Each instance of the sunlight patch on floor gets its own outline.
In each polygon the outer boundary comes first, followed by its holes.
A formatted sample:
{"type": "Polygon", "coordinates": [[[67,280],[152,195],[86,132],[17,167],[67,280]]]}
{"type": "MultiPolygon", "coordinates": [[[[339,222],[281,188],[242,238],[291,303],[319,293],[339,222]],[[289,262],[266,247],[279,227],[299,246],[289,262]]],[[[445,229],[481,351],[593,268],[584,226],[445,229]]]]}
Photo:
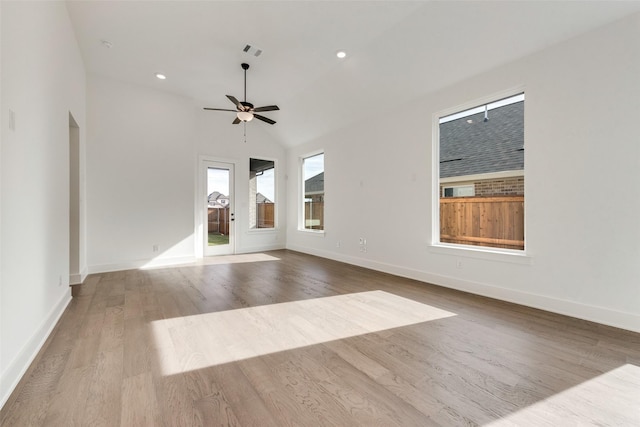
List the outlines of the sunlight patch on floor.
{"type": "Polygon", "coordinates": [[[206,257],[192,261],[184,262],[159,259],[155,259],[144,264],[140,269],[144,270],[153,269],[166,268],[167,266],[176,267],[201,266],[208,265],[219,265],[228,264],[249,263],[271,261],[279,261],[280,259],[276,257],[262,253],[251,253],[247,254],[230,255],[218,256],[212,256],[206,257]]]}
{"type": "Polygon", "coordinates": [[[455,316],[453,313],[382,291],[365,292],[305,300],[176,318],[153,321],[151,327],[157,356],[161,364],[163,375],[172,375],[263,355],[424,322],[455,316]]]}
{"type": "Polygon", "coordinates": [[[280,259],[276,257],[262,253],[250,253],[244,254],[205,257],[196,262],[197,265],[215,265],[226,264],[247,263],[271,261],[279,261],[280,259]]]}
{"type": "Polygon", "coordinates": [[[605,426],[640,425],[640,367],[630,364],[626,364],[552,396],[514,413],[486,425],[493,427],[517,426],[562,425],[592,425],[605,426]]]}

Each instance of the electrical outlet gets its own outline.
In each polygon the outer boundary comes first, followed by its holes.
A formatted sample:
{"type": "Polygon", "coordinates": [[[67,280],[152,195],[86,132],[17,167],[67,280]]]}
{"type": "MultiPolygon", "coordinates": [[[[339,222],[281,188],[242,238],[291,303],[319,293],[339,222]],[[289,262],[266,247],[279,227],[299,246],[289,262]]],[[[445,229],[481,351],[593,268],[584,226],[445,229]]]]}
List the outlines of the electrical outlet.
{"type": "Polygon", "coordinates": [[[341,242],[339,239],[336,243],[336,248],[340,248],[341,246],[341,242]]]}
{"type": "Polygon", "coordinates": [[[463,264],[462,260],[458,259],[456,262],[456,266],[458,269],[462,269],[463,268],[463,264]]]}
{"type": "Polygon", "coordinates": [[[154,244],[153,247],[153,252],[158,252],[159,250],[159,246],[158,244],[154,244]]]}
{"type": "Polygon", "coordinates": [[[59,278],[59,282],[58,286],[62,286],[62,275],[60,275],[59,278]]]}

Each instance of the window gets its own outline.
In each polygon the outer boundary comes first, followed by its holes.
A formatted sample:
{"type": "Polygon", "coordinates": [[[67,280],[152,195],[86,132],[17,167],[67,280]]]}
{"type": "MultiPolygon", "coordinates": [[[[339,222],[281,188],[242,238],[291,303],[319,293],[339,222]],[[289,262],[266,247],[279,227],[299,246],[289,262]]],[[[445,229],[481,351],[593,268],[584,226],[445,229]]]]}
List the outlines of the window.
{"type": "Polygon", "coordinates": [[[324,201],[325,197],[324,184],[324,153],[322,153],[307,157],[302,159],[302,189],[303,187],[302,201],[303,223],[301,228],[308,230],[324,230],[324,201]]]}
{"type": "Polygon", "coordinates": [[[264,229],[275,228],[275,162],[268,160],[250,158],[249,179],[249,225],[250,229],[264,229]]]}
{"type": "Polygon", "coordinates": [[[443,115],[438,118],[438,139],[439,181],[437,186],[439,197],[439,242],[445,243],[520,250],[524,249],[524,93],[493,101],[472,108],[462,109],[452,114],[443,115]]]}
{"type": "Polygon", "coordinates": [[[475,185],[462,185],[460,186],[442,186],[442,193],[441,197],[467,197],[475,195],[475,185]]]}

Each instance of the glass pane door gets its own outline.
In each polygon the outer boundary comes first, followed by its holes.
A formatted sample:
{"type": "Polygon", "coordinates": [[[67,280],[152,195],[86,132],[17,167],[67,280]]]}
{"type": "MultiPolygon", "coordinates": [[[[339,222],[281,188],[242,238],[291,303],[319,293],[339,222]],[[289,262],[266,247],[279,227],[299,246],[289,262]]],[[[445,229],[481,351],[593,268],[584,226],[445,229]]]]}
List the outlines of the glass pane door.
{"type": "Polygon", "coordinates": [[[233,236],[235,216],[233,205],[233,164],[214,162],[205,162],[206,197],[205,208],[205,242],[204,255],[218,255],[231,254],[234,252],[233,245],[233,236]]]}

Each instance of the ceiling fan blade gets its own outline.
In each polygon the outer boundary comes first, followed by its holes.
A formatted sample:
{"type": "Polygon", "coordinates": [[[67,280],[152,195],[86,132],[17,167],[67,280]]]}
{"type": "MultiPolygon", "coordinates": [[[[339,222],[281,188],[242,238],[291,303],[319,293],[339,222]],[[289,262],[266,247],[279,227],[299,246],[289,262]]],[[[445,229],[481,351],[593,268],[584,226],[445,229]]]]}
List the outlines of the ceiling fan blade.
{"type": "Polygon", "coordinates": [[[233,124],[239,124],[241,121],[237,116],[232,123],[233,124]]]}
{"type": "Polygon", "coordinates": [[[272,106],[267,106],[255,108],[253,111],[255,112],[259,112],[272,111],[279,110],[279,107],[276,105],[270,105],[272,106]]]}
{"type": "Polygon", "coordinates": [[[272,125],[276,123],[276,122],[266,117],[256,114],[254,114],[254,118],[265,122],[272,125]]]}
{"type": "Polygon", "coordinates": [[[237,110],[223,109],[216,108],[212,108],[204,107],[204,110],[221,111],[227,111],[237,113],[237,110]]]}
{"type": "Polygon", "coordinates": [[[238,109],[239,110],[243,110],[243,107],[241,103],[235,97],[228,95],[225,96],[231,101],[231,102],[235,104],[238,109]]]}

